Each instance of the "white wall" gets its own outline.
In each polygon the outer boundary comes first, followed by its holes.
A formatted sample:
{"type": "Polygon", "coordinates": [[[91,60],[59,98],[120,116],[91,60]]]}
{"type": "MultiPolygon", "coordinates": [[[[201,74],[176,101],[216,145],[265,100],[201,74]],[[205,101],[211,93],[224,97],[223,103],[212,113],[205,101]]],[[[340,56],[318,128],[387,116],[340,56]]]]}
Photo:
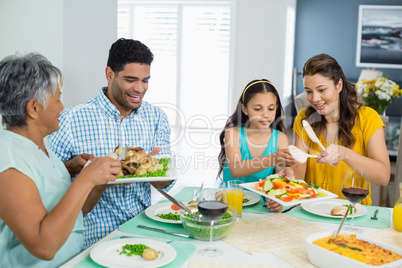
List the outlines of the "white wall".
{"type": "Polygon", "coordinates": [[[53,64],[62,69],[63,63],[63,0],[39,0],[35,1],[23,0],[0,0],[0,34],[1,38],[0,47],[0,57],[1,59],[8,55],[18,52],[22,53],[31,52],[39,52],[50,60],[53,64]]]}
{"type": "Polygon", "coordinates": [[[65,96],[63,100],[66,107],[84,102],[97,95],[102,87],[107,85],[105,74],[105,69],[107,62],[109,47],[117,40],[117,0],[64,0],[64,47],[63,51],[65,83],[63,95],[65,96]]]}
{"type": "Polygon", "coordinates": [[[83,1],[77,0],[0,0],[0,34],[1,38],[0,47],[0,58],[16,53],[38,52],[45,56],[56,66],[61,69],[65,77],[64,81],[63,100],[65,107],[84,102],[96,95],[102,86],[106,85],[104,70],[106,66],[108,51],[111,45],[117,39],[117,0],[87,0],[83,1]]]}
{"type": "MultiPolygon", "coordinates": [[[[286,42],[289,37],[287,27],[291,28],[295,26],[293,20],[293,25],[289,25],[287,10],[288,6],[296,8],[296,0],[238,0],[237,5],[235,43],[235,64],[233,72],[234,82],[232,101],[228,104],[233,110],[246,84],[252,80],[265,78],[271,81],[276,87],[279,93],[283,107],[288,106],[290,101],[293,59],[293,52],[289,55],[286,50],[286,42]],[[290,59],[290,66],[286,66],[290,73],[285,72],[285,61],[290,59]]],[[[293,44],[291,50],[293,51],[293,44]]]]}
{"type": "MultiPolygon", "coordinates": [[[[63,71],[65,78],[63,101],[66,107],[84,102],[96,95],[102,86],[106,85],[104,70],[106,65],[108,50],[117,37],[117,0],[15,0],[0,0],[0,35],[3,39],[0,43],[0,58],[18,51],[25,52],[36,51],[41,53],[45,56],[63,71]]],[[[287,19],[287,6],[296,6],[296,0],[237,0],[236,17],[236,26],[234,51],[235,59],[232,69],[232,86],[229,102],[231,112],[244,87],[250,80],[261,78],[267,78],[275,84],[280,94],[283,106],[287,106],[289,101],[290,88],[283,89],[287,82],[291,85],[291,76],[285,72],[285,58],[291,56],[291,68],[293,64],[293,54],[289,55],[286,51],[287,19]]]]}

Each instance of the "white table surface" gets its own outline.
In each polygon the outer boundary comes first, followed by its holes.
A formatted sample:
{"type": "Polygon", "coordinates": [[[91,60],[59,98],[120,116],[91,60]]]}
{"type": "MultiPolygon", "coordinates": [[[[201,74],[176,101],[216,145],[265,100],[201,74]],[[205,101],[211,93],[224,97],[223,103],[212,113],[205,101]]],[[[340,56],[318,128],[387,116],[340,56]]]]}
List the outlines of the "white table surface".
{"type": "MultiPolygon", "coordinates": [[[[197,260],[210,261],[234,263],[261,264],[269,264],[273,266],[286,267],[294,267],[271,253],[251,255],[228,244],[220,240],[212,242],[224,251],[223,255],[216,257],[206,257],[201,255],[198,251],[207,246],[209,242],[205,241],[193,240],[186,242],[180,241],[180,243],[187,243],[195,245],[196,249],[190,257],[182,266],[184,268],[188,267],[190,260],[197,260]]],[[[81,261],[87,256],[88,256],[92,248],[103,242],[119,236],[126,235],[132,237],[139,237],[141,236],[122,232],[117,229],[108,235],[89,248],[79,254],[60,267],[66,268],[69,267],[73,267],[81,261]]],[[[309,221],[310,223],[327,230],[333,231],[335,232],[339,226],[339,224],[326,223],[320,222],[309,221]]],[[[255,218],[265,217],[267,214],[243,213],[242,220],[247,220],[255,218]]],[[[358,226],[363,232],[365,234],[380,230],[373,228],[367,228],[358,226]]],[[[172,190],[170,194],[174,196],[176,194],[185,187],[181,186],[172,190]]],[[[154,237],[142,236],[148,238],[155,239],[154,237]]],[[[390,228],[393,228],[392,223],[390,228]]],[[[392,222],[392,216],[391,218],[391,224],[392,222]]]]}

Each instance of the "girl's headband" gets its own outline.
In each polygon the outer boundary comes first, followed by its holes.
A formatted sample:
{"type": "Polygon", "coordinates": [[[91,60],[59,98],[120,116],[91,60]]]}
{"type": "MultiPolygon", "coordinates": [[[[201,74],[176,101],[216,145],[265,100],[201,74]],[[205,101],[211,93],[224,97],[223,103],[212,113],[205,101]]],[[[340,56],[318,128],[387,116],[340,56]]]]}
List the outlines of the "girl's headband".
{"type": "Polygon", "coordinates": [[[242,95],[242,101],[244,104],[244,97],[247,90],[248,89],[252,86],[259,83],[265,83],[269,84],[274,87],[275,91],[276,89],[276,88],[272,83],[268,81],[260,80],[261,81],[257,81],[252,83],[245,88],[242,95]]]}

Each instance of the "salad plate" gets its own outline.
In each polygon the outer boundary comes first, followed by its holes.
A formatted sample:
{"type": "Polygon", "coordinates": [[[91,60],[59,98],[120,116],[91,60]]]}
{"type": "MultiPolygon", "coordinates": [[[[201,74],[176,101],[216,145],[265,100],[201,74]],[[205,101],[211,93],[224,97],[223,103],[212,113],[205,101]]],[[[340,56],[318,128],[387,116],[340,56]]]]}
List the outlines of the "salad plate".
{"type": "Polygon", "coordinates": [[[137,238],[121,238],[100,243],[93,248],[90,252],[91,259],[96,263],[106,267],[124,268],[133,267],[139,267],[150,268],[163,266],[173,261],[176,257],[177,253],[174,247],[164,242],[149,239],[137,238]],[[126,244],[143,244],[158,251],[158,257],[153,261],[145,260],[142,256],[136,255],[128,256],[120,253],[126,244]]]}
{"type": "Polygon", "coordinates": [[[167,223],[176,224],[182,224],[181,220],[172,220],[166,219],[156,216],[158,214],[166,214],[171,213],[179,215],[179,210],[173,210],[171,207],[173,203],[169,202],[162,202],[164,203],[159,203],[151,206],[147,208],[144,212],[145,213],[147,217],[156,221],[167,223]]]}
{"type": "Polygon", "coordinates": [[[243,207],[253,205],[259,202],[260,200],[260,195],[257,194],[246,190],[244,193],[243,201],[247,200],[247,201],[243,203],[243,207]]]}
{"type": "Polygon", "coordinates": [[[301,203],[305,203],[319,201],[336,198],[339,197],[335,194],[326,190],[320,190],[322,191],[327,195],[325,196],[312,198],[302,199],[293,199],[292,201],[286,202],[278,198],[268,195],[268,194],[258,190],[253,187],[257,183],[255,182],[249,182],[251,183],[246,183],[240,184],[240,186],[255,193],[273,200],[279,203],[284,206],[288,206],[295,205],[301,203]]]}
{"type": "MultiPolygon", "coordinates": [[[[301,204],[301,207],[306,211],[313,214],[324,217],[335,218],[343,218],[343,216],[337,216],[331,215],[331,210],[336,206],[342,206],[344,205],[349,206],[350,202],[348,200],[338,199],[333,199],[329,200],[324,200],[320,202],[307,203],[301,204]]],[[[355,204],[356,212],[353,217],[357,217],[365,215],[367,212],[367,208],[360,204],[355,204]]],[[[352,218],[352,214],[348,214],[348,218],[352,218]]]]}

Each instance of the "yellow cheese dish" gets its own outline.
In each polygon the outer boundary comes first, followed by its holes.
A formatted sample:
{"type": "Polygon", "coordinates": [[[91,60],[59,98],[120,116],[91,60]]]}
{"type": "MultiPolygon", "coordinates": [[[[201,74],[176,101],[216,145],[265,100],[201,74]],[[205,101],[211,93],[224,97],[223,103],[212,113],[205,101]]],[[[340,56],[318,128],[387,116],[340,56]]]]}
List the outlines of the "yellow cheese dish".
{"type": "Polygon", "coordinates": [[[312,243],[316,245],[329,250],[336,253],[350,258],[361,262],[366,264],[378,266],[382,265],[401,259],[402,257],[396,253],[390,250],[385,249],[375,244],[373,244],[363,240],[357,239],[355,233],[347,236],[343,235],[338,235],[335,242],[331,240],[328,244],[328,240],[334,236],[321,238],[312,243]]]}

